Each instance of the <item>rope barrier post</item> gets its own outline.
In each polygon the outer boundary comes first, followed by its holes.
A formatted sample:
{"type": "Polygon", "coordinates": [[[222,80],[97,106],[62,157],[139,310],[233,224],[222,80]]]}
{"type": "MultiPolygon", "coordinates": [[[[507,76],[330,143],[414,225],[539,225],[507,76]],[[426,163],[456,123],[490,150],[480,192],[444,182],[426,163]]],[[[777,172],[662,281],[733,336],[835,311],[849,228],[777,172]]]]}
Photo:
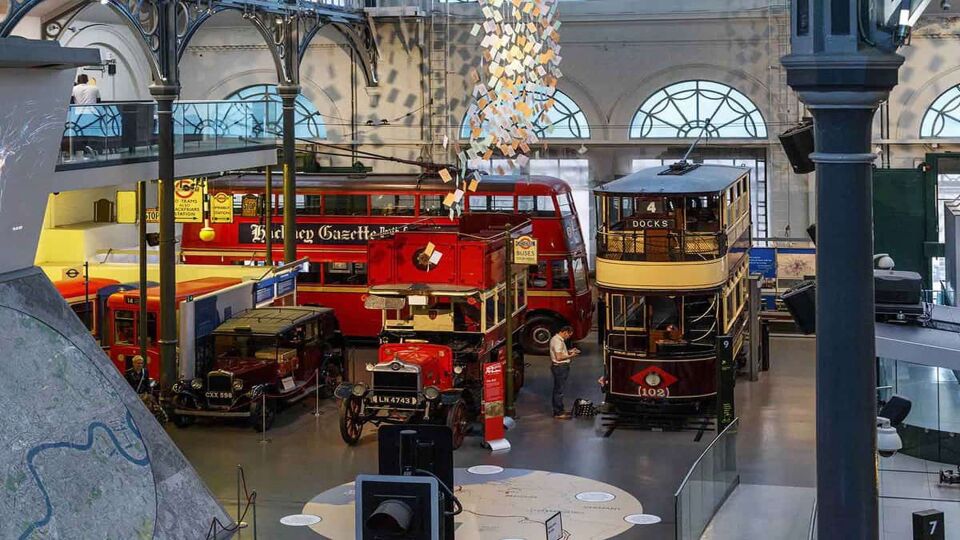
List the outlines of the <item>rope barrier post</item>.
{"type": "Polygon", "coordinates": [[[320,402],[320,389],[319,370],[315,369],[316,386],[315,389],[315,411],[314,416],[319,418],[320,414],[319,404],[320,402]]]}
{"type": "Polygon", "coordinates": [[[252,503],[253,517],[253,540],[257,540],[257,516],[256,507],[257,509],[256,500],[256,493],[255,491],[252,503]]]}
{"type": "Polygon", "coordinates": [[[241,520],[243,516],[242,503],[242,488],[241,488],[243,473],[241,465],[237,463],[237,508],[236,521],[238,529],[242,529],[247,527],[247,523],[241,520]]]}

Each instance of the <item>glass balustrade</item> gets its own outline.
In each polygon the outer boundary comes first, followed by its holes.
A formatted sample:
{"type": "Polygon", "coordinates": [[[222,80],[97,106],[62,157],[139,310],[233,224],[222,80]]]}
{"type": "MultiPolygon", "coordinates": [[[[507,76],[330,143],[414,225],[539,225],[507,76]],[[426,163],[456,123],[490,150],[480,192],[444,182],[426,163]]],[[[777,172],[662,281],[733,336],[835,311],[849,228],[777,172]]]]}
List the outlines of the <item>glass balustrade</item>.
{"type": "MultiPolygon", "coordinates": [[[[157,107],[155,101],[102,103],[94,105],[71,105],[63,133],[58,170],[110,165],[156,159],[158,155],[157,107]]],[[[268,127],[282,124],[280,107],[273,107],[270,103],[237,101],[177,101],[173,111],[174,150],[176,157],[184,157],[242,150],[275,145],[278,136],[268,127]]]]}
{"type": "Polygon", "coordinates": [[[711,443],[694,464],[675,493],[675,508],[676,512],[675,535],[676,540],[693,540],[700,539],[708,524],[730,494],[739,483],[739,471],[737,463],[736,448],[737,435],[739,427],[739,418],[735,418],[711,443]]]}

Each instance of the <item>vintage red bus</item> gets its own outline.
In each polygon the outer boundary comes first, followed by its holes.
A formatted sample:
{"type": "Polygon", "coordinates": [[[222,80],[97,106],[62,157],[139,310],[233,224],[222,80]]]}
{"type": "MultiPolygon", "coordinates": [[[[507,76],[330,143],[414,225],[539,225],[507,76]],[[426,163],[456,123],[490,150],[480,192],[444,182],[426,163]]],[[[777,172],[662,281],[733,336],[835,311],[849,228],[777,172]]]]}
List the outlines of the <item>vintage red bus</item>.
{"type": "MultiPolygon", "coordinates": [[[[130,290],[115,293],[107,299],[108,314],[105,322],[111,330],[104,340],[104,344],[109,346],[109,355],[115,366],[123,373],[130,367],[128,363],[133,356],[139,354],[139,309],[140,295],[139,290],[130,290]]],[[[159,295],[159,287],[149,287],[147,291],[147,334],[148,338],[147,361],[148,373],[152,379],[159,380],[161,370],[158,345],[160,300],[159,295]]],[[[181,282],[177,284],[175,301],[178,309],[181,302],[191,297],[199,296],[226,288],[241,283],[242,279],[234,278],[209,277],[181,282]]]]}
{"type": "MultiPolygon", "coordinates": [[[[299,302],[333,307],[338,313],[343,332],[347,337],[377,337],[382,322],[363,311],[363,297],[368,293],[367,266],[367,241],[416,224],[449,224],[448,210],[441,202],[451,188],[438,180],[399,175],[371,175],[352,177],[306,174],[298,175],[297,214],[298,258],[309,257],[311,271],[298,277],[299,302]]],[[[530,219],[539,245],[539,264],[529,271],[529,309],[522,341],[527,352],[544,353],[551,334],[559,325],[568,324],[574,328],[574,341],[584,338],[591,328],[593,309],[585,247],[569,185],[553,177],[485,176],[477,191],[465,196],[465,210],[469,213],[514,212],[530,219]]],[[[184,262],[202,264],[250,264],[264,259],[265,236],[262,216],[242,217],[243,199],[263,207],[264,174],[246,174],[211,181],[211,193],[223,191],[233,194],[236,216],[232,224],[214,224],[215,238],[209,242],[199,240],[200,224],[184,224],[182,245],[184,262]]],[[[273,198],[274,261],[282,259],[282,195],[277,188],[273,198]]]]}

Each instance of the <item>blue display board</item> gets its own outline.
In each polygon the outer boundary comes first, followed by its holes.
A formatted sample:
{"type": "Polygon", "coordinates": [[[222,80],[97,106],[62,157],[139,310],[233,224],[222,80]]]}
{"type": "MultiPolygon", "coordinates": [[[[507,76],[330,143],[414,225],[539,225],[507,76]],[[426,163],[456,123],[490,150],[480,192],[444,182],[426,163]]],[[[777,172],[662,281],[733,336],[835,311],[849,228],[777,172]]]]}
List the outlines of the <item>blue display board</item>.
{"type": "Polygon", "coordinates": [[[777,248],[769,248],[753,247],[750,253],[750,274],[760,274],[764,279],[776,279],[777,261],[776,256],[777,252],[777,248]]]}

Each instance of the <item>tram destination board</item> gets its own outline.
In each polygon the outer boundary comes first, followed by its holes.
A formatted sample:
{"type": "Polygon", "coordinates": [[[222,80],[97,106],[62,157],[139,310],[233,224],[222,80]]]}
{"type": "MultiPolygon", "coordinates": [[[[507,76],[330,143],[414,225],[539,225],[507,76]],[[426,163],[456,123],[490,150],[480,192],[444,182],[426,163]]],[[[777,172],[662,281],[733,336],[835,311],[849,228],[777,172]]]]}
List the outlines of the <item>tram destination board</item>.
{"type": "Polygon", "coordinates": [[[675,219],[667,218],[632,218],[626,220],[624,228],[628,230],[662,229],[676,229],[676,223],[675,219]]]}
{"type": "MultiPolygon", "coordinates": [[[[408,229],[407,225],[396,226],[384,225],[297,223],[297,244],[365,244],[371,240],[384,237],[408,229]]],[[[240,244],[264,244],[266,240],[266,228],[258,223],[241,223],[238,232],[238,239],[240,244]]],[[[283,228],[276,225],[272,231],[273,241],[278,242],[283,242],[283,228]]]]}

